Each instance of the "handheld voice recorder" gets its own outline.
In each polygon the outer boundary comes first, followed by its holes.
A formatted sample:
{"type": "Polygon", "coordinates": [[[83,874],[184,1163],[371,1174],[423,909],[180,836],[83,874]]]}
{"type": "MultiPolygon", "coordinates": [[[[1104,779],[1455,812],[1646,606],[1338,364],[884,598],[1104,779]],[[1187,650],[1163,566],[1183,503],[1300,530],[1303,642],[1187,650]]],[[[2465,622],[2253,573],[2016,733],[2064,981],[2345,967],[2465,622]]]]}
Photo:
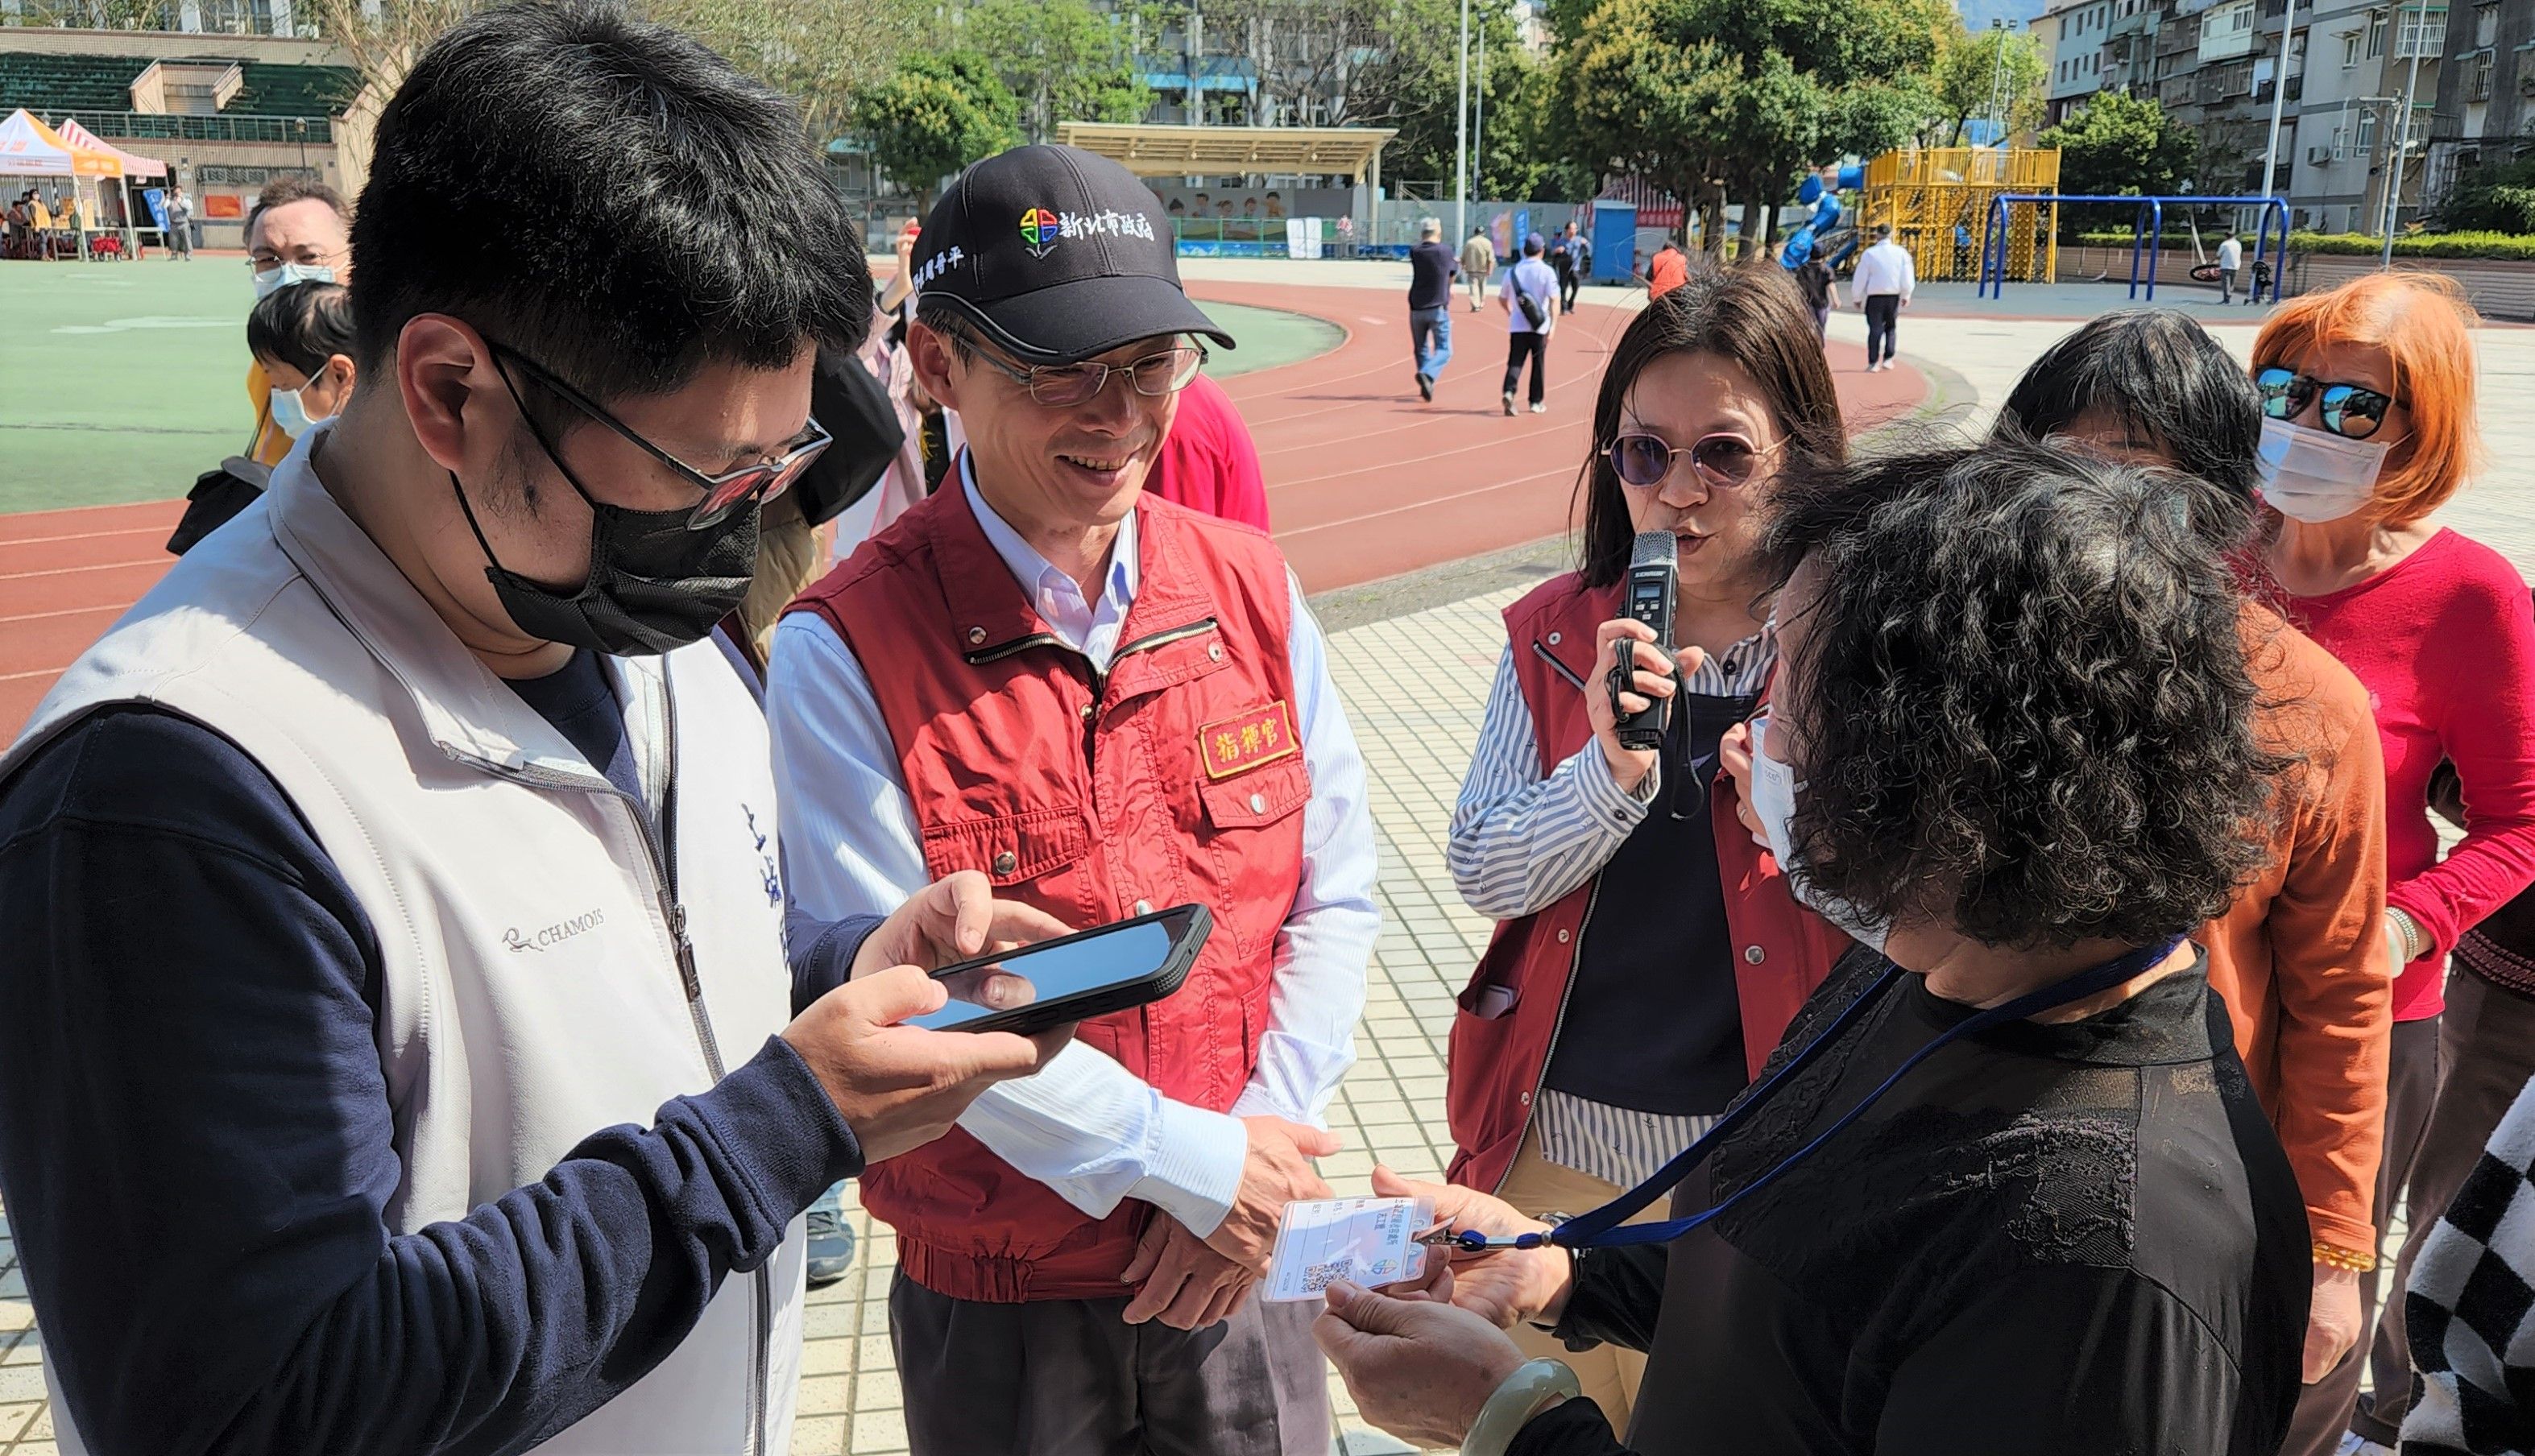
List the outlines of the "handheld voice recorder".
{"type": "MultiPolygon", "coordinates": [[[[1669,665],[1674,652],[1673,628],[1678,547],[1673,531],[1642,531],[1636,536],[1621,606],[1622,614],[1653,629],[1654,644],[1669,665]]],[[[1616,721],[1616,736],[1623,747],[1638,750],[1654,750],[1662,744],[1668,723],[1669,699],[1654,699],[1646,709],[1636,713],[1618,712],[1618,694],[1633,690],[1633,674],[1638,665],[1631,638],[1615,643],[1615,661],[1609,680],[1616,721]]]]}

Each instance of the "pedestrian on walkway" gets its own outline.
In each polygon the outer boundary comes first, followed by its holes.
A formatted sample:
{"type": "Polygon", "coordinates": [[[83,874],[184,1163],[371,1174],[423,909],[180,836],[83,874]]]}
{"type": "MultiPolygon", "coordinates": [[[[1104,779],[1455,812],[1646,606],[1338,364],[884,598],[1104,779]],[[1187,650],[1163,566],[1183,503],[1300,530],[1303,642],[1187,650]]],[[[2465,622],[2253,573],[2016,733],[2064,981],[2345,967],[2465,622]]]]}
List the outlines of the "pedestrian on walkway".
{"type": "MultiPolygon", "coordinates": [[[[2313,1240],[2313,1290],[2302,1376],[2318,1382],[2356,1345],[2363,1316],[2359,1269],[2373,1264],[2382,1204],[2378,1167],[2383,1131],[2392,962],[2383,934],[2385,806],[2382,756],[2367,692],[2346,667],[2262,602],[2248,596],[2241,608],[2261,741],[2288,763],[2270,820],[2270,862],[2195,939],[2208,948],[2210,983],[2226,1000],[2240,1056],[2301,1185],[2313,1240]]],[[[2234,357],[2192,319],[2170,309],[2106,314],[2060,340],[2031,365],[2005,401],[1998,429],[2028,439],[2060,438],[2110,457],[2172,467],[2225,489],[2229,509],[2209,523],[2224,546],[2241,548],[2256,522],[2261,401],[2234,357]]],[[[2293,1428],[2340,1435],[2348,1400],[2319,1399],[2310,1382],[2293,1428]]]]}
{"type": "Polygon", "coordinates": [[[816,927],[818,947],[787,966],[768,739],[755,698],[709,633],[745,587],[759,512],[826,444],[807,407],[814,345],[856,341],[872,307],[858,242],[791,105],[687,36],[592,4],[507,6],[461,20],[420,55],[378,118],[359,226],[355,398],[274,471],[261,529],[215,532],[60,678],[0,766],[0,1183],[35,1308],[60,1443],[87,1452],[762,1452],[786,1445],[800,1379],[802,1213],[826,1185],[938,1137],[987,1083],[1032,1069],[1055,1044],[899,1025],[946,1001],[924,969],[1057,928],[1045,914],[993,902],[983,875],[922,885],[887,918],[816,927]]]}
{"type": "MultiPolygon", "coordinates": [[[[1587,489],[1583,569],[1547,581],[1504,613],[1509,636],[1448,839],[1447,861],[1465,902],[1501,924],[1453,1026],[1446,1102],[1456,1150],[1451,1180],[1497,1192],[1528,1216],[1595,1207],[1634,1185],[1703,1132],[1750,1077],[1846,940],[1792,899],[1774,863],[1737,819],[1732,782],[1715,772],[1720,736],[1751,715],[1779,661],[1757,573],[1762,502],[1792,452],[1838,456],[1845,448],[1837,398],[1819,347],[1802,342],[1803,307],[1783,277],[1730,269],[1648,304],[1622,334],[1600,384],[1587,489]],[[1619,607],[1635,538],[1649,529],[1682,535],[1672,660],[1619,607]],[[1606,680],[1622,641],[1637,661],[1627,707],[1670,701],[1669,737],[1660,752],[1622,747],[1606,680]]],[[[1608,1346],[1572,1358],[1586,1394],[1625,1429],[1643,1359],[1608,1346]]],[[[1533,1355],[1561,1354],[1556,1341],[1524,1330],[1515,1336],[1533,1355]]]]}
{"type": "Polygon", "coordinates": [[[1442,241],[1442,221],[1429,216],[1420,222],[1420,241],[1410,251],[1411,280],[1408,295],[1409,329],[1415,372],[1414,384],[1422,399],[1432,401],[1435,384],[1452,353],[1450,307],[1453,277],[1459,265],[1451,248],[1442,241]]]}
{"type": "Polygon", "coordinates": [[[1909,252],[1894,241],[1889,223],[1876,225],[1875,243],[1861,254],[1851,275],[1851,294],[1865,314],[1868,331],[1868,372],[1879,372],[1892,368],[1896,351],[1897,312],[1907,307],[1915,287],[1915,268],[1909,252]]]}
{"type": "Polygon", "coordinates": [[[1591,253],[1590,239],[1572,221],[1566,227],[1564,241],[1567,263],[1560,275],[1562,312],[1573,313],[1582,284],[1589,279],[1591,253]]]}
{"type": "Polygon", "coordinates": [[[1794,277],[1806,304],[1813,314],[1819,341],[1826,344],[1828,317],[1838,305],[1838,287],[1835,275],[1826,260],[1817,251],[1796,270],[1794,277]]]}
{"type": "Polygon", "coordinates": [[[886,902],[939,870],[973,868],[1047,914],[1086,926],[1189,899],[1209,907],[1215,928],[1181,989],[1151,1005],[1093,1019],[1028,1098],[983,1101],[945,1141],[864,1175],[863,1205],[898,1233],[889,1324],[915,1456],[1153,1450],[1243,1456],[1327,1456],[1331,1423],[1307,1306],[1252,1299],[1287,1201],[1329,1195],[1308,1160],[1337,1149],[1323,1121],[1350,1062],[1379,918],[1366,771],[1330,679],[1322,638],[1282,558],[1263,533],[1175,506],[1143,487],[1204,355],[1193,336],[1232,341],[1182,290],[1162,204],[1119,163],[1074,149],[1038,146],[975,162],[944,192],[916,248],[924,284],[907,345],[927,392],[960,416],[968,443],[952,479],[801,598],[779,628],[769,698],[791,905],[813,923],[886,902]],[[1092,239],[1017,233],[1013,218],[1046,212],[1119,221],[1092,239]]]}
{"type": "Polygon", "coordinates": [[[2243,245],[2237,234],[2232,229],[2218,245],[2216,252],[2216,265],[2221,290],[2221,305],[2231,304],[2238,273],[2242,267],[2243,245]]]}
{"type": "Polygon", "coordinates": [[[1509,357],[1502,388],[1502,404],[1506,416],[1516,414],[1515,393],[1527,360],[1530,368],[1528,401],[1530,413],[1546,412],[1546,348],[1559,315],[1556,274],[1543,260],[1545,241],[1536,231],[1525,238],[1522,258],[1509,269],[1496,302],[1509,314],[1509,357]]]}
{"type": "MultiPolygon", "coordinates": [[[[1620,1230],[1621,1209],[1585,1210],[1541,1246],[1510,1246],[1554,1231],[1482,1191],[1373,1176],[1376,1192],[1431,1195],[1440,1224],[1506,1242],[1450,1259],[1450,1291],[1330,1288],[1317,1333],[1368,1422],[1421,1444],[1540,1456],[1683,1456],[1705,1452],[2259,1456],[2275,1450],[2297,1391],[2308,1232],[2295,1183],[2252,1095],[2191,937],[2258,867],[2273,760],[2257,742],[2228,556],[2196,527],[2216,488],[2058,449],[1993,442],[1781,477],[1764,540],[1782,658],[1752,785],[1796,890],[1867,936],[1806,1003],[1736,1120],[1634,1191],[1696,1226],[1620,1230]],[[1648,1353],[1627,1444],[1557,1361],[1530,1362],[1505,1331],[1527,1320],[1573,1346],[1617,1344],[1648,1353]]],[[[1554,1019],[1555,999],[1509,1014],[1554,1019]]]]}
{"type": "Polygon", "coordinates": [[[191,200],[180,183],[170,188],[162,203],[166,216],[165,237],[172,257],[190,262],[194,255],[192,209],[191,200]]]}
{"type": "MultiPolygon", "coordinates": [[[[2535,1001],[2475,972],[2446,977],[2445,958],[2468,929],[2535,883],[2535,621],[2526,587],[2504,556],[2431,518],[2462,486],[2478,455],[2473,314],[2455,283],[2434,274],[2375,273],[2281,306],[2255,339],[2254,378],[2264,404],[2261,497],[2273,514],[2259,559],[2298,625],[2352,670],[2370,693],[2384,748],[2388,856],[2385,930],[2397,966],[2379,1222],[2406,1206],[2410,1231],[2368,1354],[2374,1402],[2356,1403],[2363,1356],[2356,1350],[2325,1377],[2358,1437],[2391,1446],[2410,1397],[2402,1289],[2420,1245],[2464,1179],[2514,1089],[2535,1067],[2535,1001]],[[2429,780],[2442,759],[2454,763],[2467,812],[2465,837],[2442,855],[2430,815],[2429,780]]],[[[2325,1428],[2310,1451],[2331,1452],[2341,1432],[2325,1428]]],[[[2373,1279],[2363,1284],[2363,1305],[2376,1303],[2373,1279]]]]}
{"type": "Polygon", "coordinates": [[[1459,260],[1459,269],[1468,290],[1468,310],[1473,313],[1481,311],[1487,287],[1496,269],[1498,260],[1486,227],[1483,223],[1473,227],[1470,237],[1464,242],[1459,260]]]}
{"type": "Polygon", "coordinates": [[[1667,236],[1662,246],[1648,262],[1645,273],[1650,300],[1662,297],[1687,281],[1689,274],[1688,258],[1673,238],[1667,236]]]}
{"type": "Polygon", "coordinates": [[[1572,308],[1575,272],[1574,244],[1576,230],[1572,221],[1550,236],[1545,257],[1557,278],[1562,309],[1572,308]]]}

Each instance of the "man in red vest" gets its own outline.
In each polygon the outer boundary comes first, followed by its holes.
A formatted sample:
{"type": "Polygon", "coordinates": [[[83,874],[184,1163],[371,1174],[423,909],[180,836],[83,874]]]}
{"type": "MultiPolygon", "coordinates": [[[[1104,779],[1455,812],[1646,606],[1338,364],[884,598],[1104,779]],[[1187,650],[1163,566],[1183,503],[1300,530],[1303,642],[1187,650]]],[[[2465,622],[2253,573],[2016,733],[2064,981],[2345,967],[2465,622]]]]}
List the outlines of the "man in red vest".
{"type": "Polygon", "coordinates": [[[881,904],[960,867],[1080,929],[1194,900],[1209,907],[1215,928],[1182,990],[1145,1007],[1090,1021],[1024,1094],[981,1101],[937,1149],[872,1167],[861,1180],[864,1206],[898,1232],[891,1330],[916,1456],[1131,1451],[1324,1456],[1332,1432],[1309,1306],[1252,1300],[1284,1203],[1329,1193],[1309,1160],[1336,1149],[1321,1119],[1348,1064],[1378,920],[1365,771],[1327,670],[1323,641],[1281,558],[1262,531],[1188,510],[1144,489],[1208,338],[1233,343],[1180,289],[1170,228],[1151,193],[1118,164],[1073,149],[1033,146],[975,164],[948,189],[917,242],[910,359],[924,390],[961,416],[967,443],[954,475],[796,603],[777,631],[769,695],[787,873],[797,924],[881,904]]]}

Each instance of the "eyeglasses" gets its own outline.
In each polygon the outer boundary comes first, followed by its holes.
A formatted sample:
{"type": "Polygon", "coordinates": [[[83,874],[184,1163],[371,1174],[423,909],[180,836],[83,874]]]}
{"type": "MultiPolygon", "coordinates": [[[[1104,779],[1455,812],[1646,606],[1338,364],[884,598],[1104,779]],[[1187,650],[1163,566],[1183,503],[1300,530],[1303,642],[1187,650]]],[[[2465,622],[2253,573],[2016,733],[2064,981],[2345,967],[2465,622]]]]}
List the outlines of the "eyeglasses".
{"type": "Polygon", "coordinates": [[[1162,397],[1187,388],[1210,356],[1202,346],[1182,345],[1147,355],[1123,365],[1088,362],[1062,365],[1016,367],[977,347],[971,354],[1025,388],[1033,401],[1043,406],[1062,407],[1084,403],[1100,394],[1113,374],[1126,376],[1136,393],[1148,397],[1162,397]]]}
{"type": "Polygon", "coordinates": [[[2348,439],[2368,439],[2381,426],[2387,410],[2398,401],[2387,394],[2352,384],[2322,382],[2280,365],[2257,370],[2254,379],[2266,416],[2286,421],[2304,413],[2310,403],[2320,397],[2320,416],[2324,429],[2348,439]]]}
{"type": "Polygon", "coordinates": [[[593,421],[610,430],[705,492],[705,498],[693,509],[685,525],[691,530],[710,528],[751,501],[771,501],[786,490],[833,442],[831,435],[813,418],[800,435],[774,457],[714,474],[700,471],[643,438],[590,398],[538,364],[504,344],[492,343],[495,353],[593,421]]]}
{"type": "Polygon", "coordinates": [[[1642,489],[1660,485],[1671,472],[1674,456],[1688,455],[1694,471],[1712,487],[1734,489],[1749,485],[1759,473],[1763,459],[1783,447],[1784,442],[1763,448],[1739,435],[1727,433],[1708,434],[1687,447],[1675,447],[1653,434],[1634,433],[1616,437],[1604,451],[1613,470],[1625,484],[1642,489]]]}

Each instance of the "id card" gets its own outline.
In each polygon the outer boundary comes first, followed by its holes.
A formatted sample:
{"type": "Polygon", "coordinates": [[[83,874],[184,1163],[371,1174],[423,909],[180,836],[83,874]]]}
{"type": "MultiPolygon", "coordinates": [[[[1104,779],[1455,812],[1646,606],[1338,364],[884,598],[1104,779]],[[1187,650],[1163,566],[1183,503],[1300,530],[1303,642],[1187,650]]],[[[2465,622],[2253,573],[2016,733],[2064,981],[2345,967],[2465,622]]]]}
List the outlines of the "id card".
{"type": "Polygon", "coordinates": [[[1355,1197],[1288,1202],[1283,1211],[1262,1299],[1270,1302],[1296,1302],[1320,1298],[1330,1283],[1341,1279],[1365,1288],[1376,1288],[1417,1278],[1424,1272],[1428,1248],[1414,1240],[1434,1223],[1432,1199],[1401,1197],[1355,1197]]]}

